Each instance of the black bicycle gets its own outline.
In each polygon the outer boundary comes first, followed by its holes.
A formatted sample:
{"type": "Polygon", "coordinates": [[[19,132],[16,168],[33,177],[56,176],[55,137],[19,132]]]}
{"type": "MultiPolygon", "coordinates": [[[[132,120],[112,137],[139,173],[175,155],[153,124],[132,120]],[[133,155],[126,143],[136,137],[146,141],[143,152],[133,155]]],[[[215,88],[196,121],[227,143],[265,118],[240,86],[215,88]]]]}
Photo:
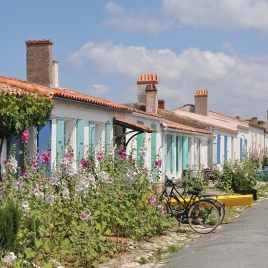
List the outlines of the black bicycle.
{"type": "Polygon", "coordinates": [[[215,230],[219,224],[220,220],[220,215],[218,207],[210,200],[202,199],[197,198],[201,191],[197,190],[192,190],[188,191],[189,196],[184,196],[177,190],[177,184],[172,180],[166,177],[165,187],[160,197],[165,206],[167,212],[169,213],[178,220],[179,224],[184,223],[188,223],[191,228],[196,232],[202,234],[206,234],[211,232],[215,230]]]}

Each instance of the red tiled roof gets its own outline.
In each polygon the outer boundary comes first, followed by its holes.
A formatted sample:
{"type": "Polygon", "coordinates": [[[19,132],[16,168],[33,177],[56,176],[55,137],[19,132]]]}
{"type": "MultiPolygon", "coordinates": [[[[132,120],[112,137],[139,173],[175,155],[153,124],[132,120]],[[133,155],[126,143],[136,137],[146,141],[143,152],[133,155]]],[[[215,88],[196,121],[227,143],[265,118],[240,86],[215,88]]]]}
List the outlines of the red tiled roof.
{"type": "Polygon", "coordinates": [[[2,90],[18,94],[27,93],[33,93],[37,92],[52,99],[55,97],[65,98],[84,102],[98,105],[111,108],[134,112],[160,118],[162,117],[158,115],[151,113],[141,111],[122,105],[106,99],[95,97],[80,93],[70,89],[64,88],[51,88],[17,79],[4,76],[0,76],[0,90],[2,90]]]}
{"type": "Polygon", "coordinates": [[[212,136],[213,132],[211,131],[209,131],[197,128],[192,127],[177,123],[165,119],[165,124],[169,127],[167,128],[171,128],[185,131],[194,132],[205,134],[211,134],[212,136]]]}

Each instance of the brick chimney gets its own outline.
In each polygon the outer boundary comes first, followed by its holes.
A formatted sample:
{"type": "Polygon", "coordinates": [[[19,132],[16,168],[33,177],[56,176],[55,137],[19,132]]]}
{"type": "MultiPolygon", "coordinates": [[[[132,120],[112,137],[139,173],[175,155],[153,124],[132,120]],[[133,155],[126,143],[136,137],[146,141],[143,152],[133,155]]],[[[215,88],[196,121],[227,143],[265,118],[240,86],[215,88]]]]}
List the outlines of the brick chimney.
{"type": "Polygon", "coordinates": [[[195,113],[206,116],[208,116],[208,90],[195,90],[195,113]]]}
{"type": "Polygon", "coordinates": [[[158,101],[157,90],[154,83],[152,83],[146,86],[146,112],[157,114],[158,105],[158,101]]]}
{"type": "Polygon", "coordinates": [[[257,117],[252,117],[252,123],[254,124],[258,124],[258,122],[257,117]]]}
{"type": "Polygon", "coordinates": [[[137,94],[138,98],[137,102],[140,103],[146,104],[146,89],[149,84],[150,86],[152,82],[154,85],[158,84],[158,81],[157,74],[140,74],[137,81],[138,88],[137,86],[137,94]]]}
{"type": "MultiPolygon", "coordinates": [[[[53,41],[49,40],[29,40],[25,42],[26,46],[27,77],[27,81],[30,82],[42,85],[49,87],[53,86],[53,78],[52,49],[53,41]]],[[[55,80],[54,83],[55,85],[55,80]]]]}
{"type": "Polygon", "coordinates": [[[158,109],[165,109],[165,100],[158,100],[158,109]]]}

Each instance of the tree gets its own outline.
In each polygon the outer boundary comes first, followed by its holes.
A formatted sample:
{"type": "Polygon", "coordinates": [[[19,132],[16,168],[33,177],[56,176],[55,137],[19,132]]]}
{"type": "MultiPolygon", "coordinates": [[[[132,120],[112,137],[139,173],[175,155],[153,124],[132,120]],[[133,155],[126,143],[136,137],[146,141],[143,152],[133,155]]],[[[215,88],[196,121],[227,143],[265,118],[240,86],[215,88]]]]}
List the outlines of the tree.
{"type": "MultiPolygon", "coordinates": [[[[19,137],[23,131],[27,129],[31,126],[45,125],[47,121],[51,114],[52,110],[54,106],[53,102],[48,98],[42,95],[38,92],[32,94],[28,93],[16,94],[12,92],[2,91],[0,89],[0,154],[1,156],[4,140],[4,139],[8,140],[14,137],[19,137]]],[[[0,176],[1,174],[1,162],[0,164],[0,176]]]]}

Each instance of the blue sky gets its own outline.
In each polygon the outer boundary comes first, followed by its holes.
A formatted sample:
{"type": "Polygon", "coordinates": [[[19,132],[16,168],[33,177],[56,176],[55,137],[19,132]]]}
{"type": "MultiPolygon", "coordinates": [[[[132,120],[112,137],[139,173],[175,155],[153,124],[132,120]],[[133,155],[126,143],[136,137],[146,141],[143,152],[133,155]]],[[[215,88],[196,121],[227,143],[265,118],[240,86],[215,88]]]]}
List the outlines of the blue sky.
{"type": "Polygon", "coordinates": [[[1,41],[0,64],[0,75],[26,80],[26,40],[38,40],[49,39],[53,41],[53,59],[59,61],[59,86],[68,88],[91,95],[110,99],[119,103],[133,102],[137,101],[137,76],[144,73],[157,73],[159,82],[158,89],[158,97],[165,100],[167,109],[172,109],[189,103],[194,104],[194,90],[199,89],[209,89],[209,109],[232,116],[239,116],[245,120],[254,117],[266,121],[267,117],[268,101],[268,0],[140,0],[130,1],[116,0],[112,1],[96,0],[48,0],[44,1],[28,0],[0,1],[0,31],[1,41]]]}

